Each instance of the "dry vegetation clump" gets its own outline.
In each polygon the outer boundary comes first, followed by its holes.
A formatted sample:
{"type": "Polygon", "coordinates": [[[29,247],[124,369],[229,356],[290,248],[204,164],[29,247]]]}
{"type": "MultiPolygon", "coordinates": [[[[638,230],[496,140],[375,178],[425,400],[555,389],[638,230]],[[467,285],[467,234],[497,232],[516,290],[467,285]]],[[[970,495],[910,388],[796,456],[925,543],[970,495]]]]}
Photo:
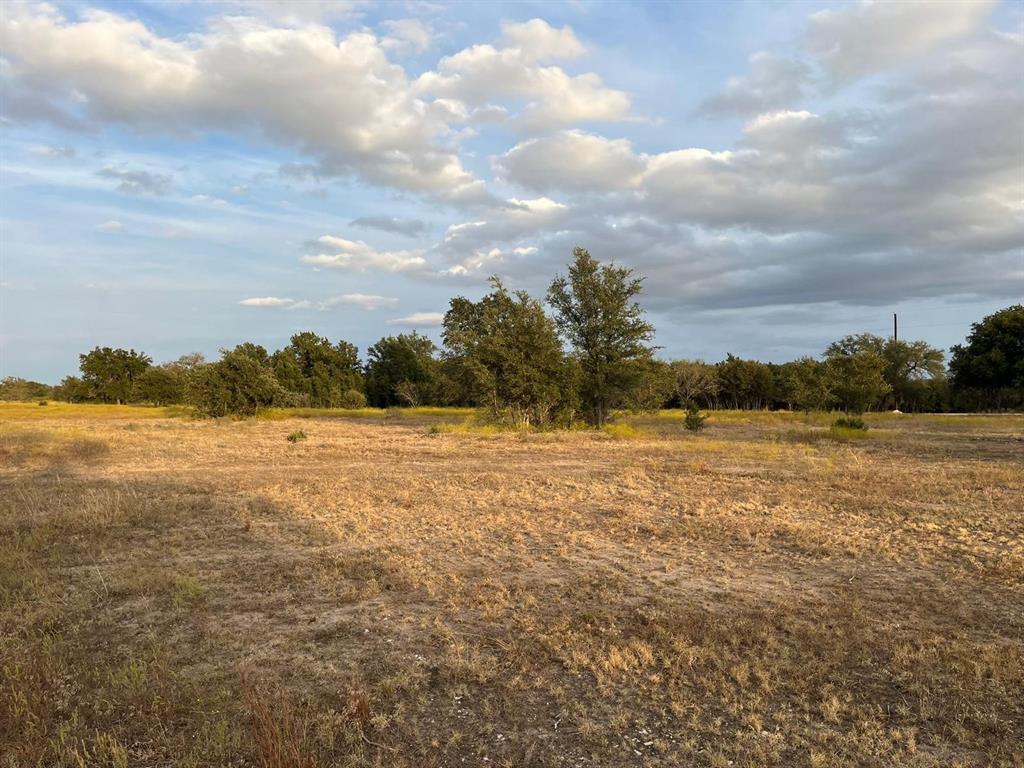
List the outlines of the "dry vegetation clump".
{"type": "MultiPolygon", "coordinates": [[[[1021,419],[871,418],[867,438],[843,443],[828,433],[833,417],[713,414],[705,433],[684,432],[679,414],[621,419],[609,433],[482,433],[471,427],[428,431],[427,415],[284,421],[201,422],[73,413],[46,420],[8,417],[0,430],[0,706],[0,766],[480,766],[1024,766],[1024,426],[1021,419]],[[106,449],[72,450],[74,440],[93,441],[106,449]],[[290,445],[283,437],[301,429],[309,438],[290,445]]],[[[434,423],[466,424],[466,415],[438,413],[434,423]]]]}

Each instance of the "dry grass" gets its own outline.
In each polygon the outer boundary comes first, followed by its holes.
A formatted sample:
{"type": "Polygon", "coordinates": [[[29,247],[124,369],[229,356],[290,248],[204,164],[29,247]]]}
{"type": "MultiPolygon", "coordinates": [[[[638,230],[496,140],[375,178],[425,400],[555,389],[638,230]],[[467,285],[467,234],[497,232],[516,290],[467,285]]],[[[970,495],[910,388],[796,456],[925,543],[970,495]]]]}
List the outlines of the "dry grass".
{"type": "Polygon", "coordinates": [[[0,766],[815,766],[1024,766],[1024,426],[1019,418],[875,416],[864,439],[838,440],[825,416],[712,413],[706,433],[686,433],[678,413],[625,419],[607,433],[510,433],[480,429],[466,413],[204,422],[77,407],[45,417],[0,408],[0,766]],[[291,444],[284,438],[301,428],[308,438],[291,444]]]}

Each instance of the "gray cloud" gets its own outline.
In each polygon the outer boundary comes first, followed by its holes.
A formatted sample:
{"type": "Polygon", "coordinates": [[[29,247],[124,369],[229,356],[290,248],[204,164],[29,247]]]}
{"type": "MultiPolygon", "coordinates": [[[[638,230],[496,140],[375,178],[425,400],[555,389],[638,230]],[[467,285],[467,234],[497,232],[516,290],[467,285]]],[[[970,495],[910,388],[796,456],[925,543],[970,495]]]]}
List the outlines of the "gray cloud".
{"type": "Polygon", "coordinates": [[[730,79],[722,91],[705,99],[698,108],[697,113],[709,117],[747,116],[770,110],[791,106],[799,101],[804,95],[808,85],[812,80],[812,70],[810,66],[798,60],[778,56],[769,52],[759,52],[750,57],[750,72],[746,75],[730,79]]]}
{"type": "Polygon", "coordinates": [[[97,171],[96,175],[105,178],[113,179],[119,181],[117,190],[128,194],[139,195],[149,194],[154,195],[166,195],[170,190],[173,181],[169,175],[157,174],[142,170],[135,170],[124,168],[106,167],[97,171]]]}
{"type": "Polygon", "coordinates": [[[379,230],[413,237],[422,234],[426,231],[427,225],[423,221],[416,219],[402,219],[394,217],[375,216],[359,217],[351,221],[350,225],[362,228],[379,230]]]}

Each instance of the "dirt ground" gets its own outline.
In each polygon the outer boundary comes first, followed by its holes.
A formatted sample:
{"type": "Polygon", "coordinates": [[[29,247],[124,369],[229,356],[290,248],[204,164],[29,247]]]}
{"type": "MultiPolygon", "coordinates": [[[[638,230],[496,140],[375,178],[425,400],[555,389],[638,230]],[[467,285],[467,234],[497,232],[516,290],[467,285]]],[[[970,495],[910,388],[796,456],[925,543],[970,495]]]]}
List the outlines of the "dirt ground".
{"type": "Polygon", "coordinates": [[[49,408],[0,410],[0,766],[409,766],[1024,766],[1024,417],[876,416],[863,439],[828,432],[826,415],[713,413],[705,433],[685,433],[678,412],[630,419],[608,433],[487,433],[435,412],[239,421],[196,421],[152,412],[49,408]]]}

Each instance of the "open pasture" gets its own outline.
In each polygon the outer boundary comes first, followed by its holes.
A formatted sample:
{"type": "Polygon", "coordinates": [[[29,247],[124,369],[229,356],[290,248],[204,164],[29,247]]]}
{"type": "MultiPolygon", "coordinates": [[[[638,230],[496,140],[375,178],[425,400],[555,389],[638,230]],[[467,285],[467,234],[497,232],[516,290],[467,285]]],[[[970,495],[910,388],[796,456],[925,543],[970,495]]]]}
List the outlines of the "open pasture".
{"type": "Polygon", "coordinates": [[[1024,417],[871,415],[866,437],[830,433],[828,415],[713,412],[705,433],[686,433],[679,412],[625,418],[606,432],[497,433],[477,427],[470,411],[280,412],[248,421],[196,421],[164,409],[0,403],[0,765],[6,766],[605,766],[1023,766],[1024,756],[1024,417]]]}

